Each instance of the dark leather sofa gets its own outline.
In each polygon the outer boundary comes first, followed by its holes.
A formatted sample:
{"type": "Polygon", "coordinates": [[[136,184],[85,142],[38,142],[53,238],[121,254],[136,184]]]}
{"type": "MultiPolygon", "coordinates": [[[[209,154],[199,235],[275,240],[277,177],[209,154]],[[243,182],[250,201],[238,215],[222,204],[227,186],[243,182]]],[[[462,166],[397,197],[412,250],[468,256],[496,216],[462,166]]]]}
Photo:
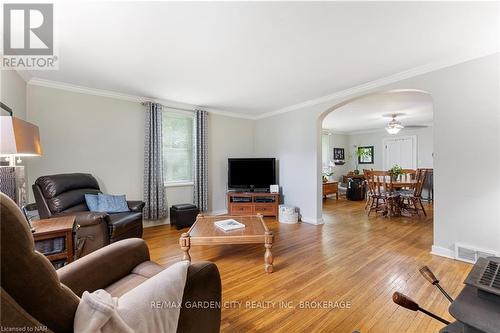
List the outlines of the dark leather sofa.
{"type": "Polygon", "coordinates": [[[111,214],[98,212],[90,212],[86,204],[84,195],[101,193],[97,180],[92,175],[83,173],[73,173],[69,174],[59,174],[39,177],[32,186],[40,218],[51,218],[66,215],[72,215],[76,216],[75,225],[75,257],[81,257],[109,244],[123,239],[135,237],[141,238],[143,233],[142,212],[144,205],[143,201],[128,201],[129,212],[111,214]]]}
{"type": "MultiPolygon", "coordinates": [[[[151,261],[148,248],[143,240],[135,238],[122,240],[98,250],[56,271],[45,256],[34,250],[34,241],[26,220],[21,211],[11,199],[0,192],[1,278],[0,331],[45,332],[72,332],[75,313],[81,296],[84,291],[92,292],[98,289],[106,289],[112,296],[119,297],[161,271],[163,267],[151,261]]],[[[221,304],[221,282],[219,272],[215,264],[208,262],[200,262],[189,265],[186,283],[184,288],[182,304],[194,304],[194,302],[206,301],[212,304],[221,304]]],[[[180,311],[177,332],[220,332],[221,307],[203,308],[183,306],[180,311]]]]}

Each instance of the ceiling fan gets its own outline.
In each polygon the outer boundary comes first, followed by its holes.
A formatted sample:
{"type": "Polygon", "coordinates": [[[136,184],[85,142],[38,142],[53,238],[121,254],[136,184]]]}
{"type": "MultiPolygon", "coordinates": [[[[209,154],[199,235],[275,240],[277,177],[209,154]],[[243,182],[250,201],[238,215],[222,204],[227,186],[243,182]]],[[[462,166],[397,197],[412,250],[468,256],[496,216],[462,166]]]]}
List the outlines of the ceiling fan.
{"type": "Polygon", "coordinates": [[[396,117],[401,116],[406,114],[403,113],[396,113],[392,114],[387,114],[382,116],[384,117],[388,117],[393,119],[387,124],[385,128],[387,132],[391,135],[396,135],[400,130],[404,128],[408,129],[412,129],[425,128],[429,126],[423,125],[411,125],[403,126],[401,122],[396,119],[396,117]]]}

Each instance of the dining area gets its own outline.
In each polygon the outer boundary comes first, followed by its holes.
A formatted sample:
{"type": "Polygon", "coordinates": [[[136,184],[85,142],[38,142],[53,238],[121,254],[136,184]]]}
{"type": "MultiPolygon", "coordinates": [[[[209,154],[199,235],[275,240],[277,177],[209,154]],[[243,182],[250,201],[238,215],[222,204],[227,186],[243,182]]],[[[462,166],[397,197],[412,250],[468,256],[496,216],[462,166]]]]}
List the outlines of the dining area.
{"type": "Polygon", "coordinates": [[[369,217],[373,213],[389,218],[394,217],[426,217],[427,213],[422,202],[422,193],[430,177],[432,177],[432,169],[402,169],[397,166],[395,166],[388,171],[378,170],[363,170],[363,176],[366,189],[367,189],[365,209],[369,217]]]}

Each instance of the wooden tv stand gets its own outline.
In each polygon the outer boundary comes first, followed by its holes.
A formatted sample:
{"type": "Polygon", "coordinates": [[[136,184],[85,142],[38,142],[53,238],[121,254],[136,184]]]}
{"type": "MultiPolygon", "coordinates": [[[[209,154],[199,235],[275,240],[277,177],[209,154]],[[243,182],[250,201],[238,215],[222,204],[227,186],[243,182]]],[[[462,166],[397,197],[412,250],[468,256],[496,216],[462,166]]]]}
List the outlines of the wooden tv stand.
{"type": "Polygon", "coordinates": [[[280,200],[280,194],[278,193],[241,192],[231,192],[233,191],[227,193],[228,203],[228,215],[247,215],[260,214],[264,216],[271,216],[278,217],[278,208],[280,200]]]}

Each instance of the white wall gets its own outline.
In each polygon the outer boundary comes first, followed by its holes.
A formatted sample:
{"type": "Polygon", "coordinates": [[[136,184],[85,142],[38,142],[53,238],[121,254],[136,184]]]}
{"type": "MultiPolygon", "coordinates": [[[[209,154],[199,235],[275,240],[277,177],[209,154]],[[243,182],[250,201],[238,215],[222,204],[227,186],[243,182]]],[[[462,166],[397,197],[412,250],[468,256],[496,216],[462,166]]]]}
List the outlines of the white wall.
{"type": "Polygon", "coordinates": [[[349,99],[372,92],[400,89],[419,89],[431,93],[434,104],[434,171],[435,200],[434,221],[434,250],[450,255],[455,242],[461,242],[482,248],[500,251],[500,153],[500,116],[498,95],[499,91],[499,54],[495,54],[376,88],[315,105],[304,107],[294,111],[258,120],[256,126],[257,152],[270,152],[280,158],[280,181],[284,188],[286,202],[300,207],[303,215],[316,222],[321,222],[320,180],[318,174],[321,168],[320,140],[321,122],[320,116],[333,107],[349,99]],[[467,178],[471,170],[479,170],[487,179],[486,183],[475,178],[467,178]]]}
{"type": "MultiPolygon", "coordinates": [[[[104,192],[118,194],[125,193],[129,199],[143,199],[144,108],[137,102],[73,92],[34,85],[28,85],[28,120],[39,126],[42,146],[44,152],[43,156],[30,159],[28,167],[29,171],[28,185],[31,186],[37,177],[49,174],[73,172],[87,172],[95,175],[104,192]]],[[[253,133],[254,121],[209,114],[209,173],[210,211],[222,211],[226,209],[224,200],[227,157],[235,155],[252,156],[254,139],[253,133]]],[[[167,187],[166,193],[169,206],[179,203],[188,203],[193,201],[193,186],[167,187]]]]}
{"type": "Polygon", "coordinates": [[[322,206],[316,207],[322,203],[316,200],[319,178],[318,172],[321,165],[321,158],[318,159],[316,148],[320,147],[321,140],[318,134],[318,127],[313,114],[306,112],[293,112],[257,120],[255,129],[256,155],[274,157],[278,160],[279,183],[282,188],[284,202],[299,208],[303,221],[316,222],[318,218],[317,212],[322,206]]]}
{"type": "Polygon", "coordinates": [[[82,172],[93,174],[98,180],[103,192],[115,194],[126,194],[129,200],[143,199],[143,178],[144,112],[139,103],[100,96],[91,95],[32,85],[28,85],[28,120],[39,126],[43,156],[30,159],[28,166],[30,187],[39,176],[61,173],[82,172]]]}
{"type": "Polygon", "coordinates": [[[227,213],[226,193],[227,189],[227,158],[250,157],[254,157],[254,134],[255,124],[253,120],[235,118],[211,114],[209,116],[209,202],[209,210],[215,213],[227,213]]]}
{"type": "MultiPolygon", "coordinates": [[[[434,148],[433,139],[433,127],[431,127],[416,129],[404,129],[396,135],[389,135],[385,130],[366,132],[368,133],[354,133],[348,135],[348,144],[350,154],[354,153],[354,145],[361,146],[374,146],[374,163],[359,165],[361,171],[363,168],[379,170],[384,170],[383,157],[383,153],[384,149],[383,144],[383,139],[388,138],[392,138],[406,136],[416,136],[417,140],[417,168],[433,168],[433,152],[434,148]]],[[[354,157],[349,162],[349,170],[353,170],[355,167],[355,162],[354,157]]]]}
{"type": "MultiPolygon", "coordinates": [[[[12,70],[0,70],[0,100],[9,107],[13,109],[13,115],[18,118],[25,120],[26,118],[26,83],[20,75],[16,71],[12,70]]],[[[1,115],[8,115],[5,111],[1,110],[1,115]]]]}

